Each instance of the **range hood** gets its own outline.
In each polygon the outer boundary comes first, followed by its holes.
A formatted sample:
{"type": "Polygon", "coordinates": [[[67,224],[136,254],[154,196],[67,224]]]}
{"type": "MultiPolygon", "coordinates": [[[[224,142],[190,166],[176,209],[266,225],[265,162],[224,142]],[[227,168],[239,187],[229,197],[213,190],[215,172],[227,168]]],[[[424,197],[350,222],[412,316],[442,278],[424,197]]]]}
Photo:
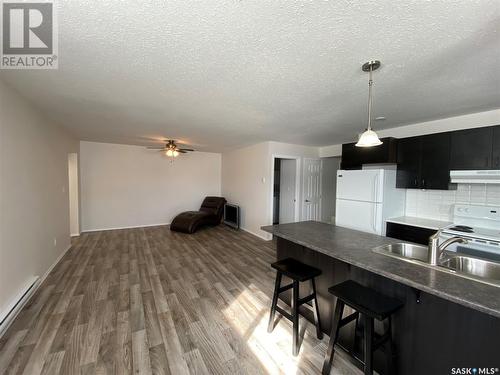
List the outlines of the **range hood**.
{"type": "Polygon", "coordinates": [[[500,184],[500,170],[451,170],[450,173],[451,183],[470,183],[493,184],[500,184]]]}

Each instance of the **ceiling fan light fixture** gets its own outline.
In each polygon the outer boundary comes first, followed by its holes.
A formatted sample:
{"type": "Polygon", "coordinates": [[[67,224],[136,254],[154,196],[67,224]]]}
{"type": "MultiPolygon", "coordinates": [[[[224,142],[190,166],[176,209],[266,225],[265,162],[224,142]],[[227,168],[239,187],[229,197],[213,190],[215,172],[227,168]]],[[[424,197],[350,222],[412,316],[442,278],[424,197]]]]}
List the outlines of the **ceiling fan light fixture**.
{"type": "Polygon", "coordinates": [[[176,144],[174,140],[165,140],[166,143],[165,146],[160,147],[156,146],[149,146],[146,148],[160,151],[162,154],[169,158],[170,163],[172,164],[176,158],[180,156],[181,154],[185,154],[196,150],[189,148],[181,148],[176,144]]]}
{"type": "Polygon", "coordinates": [[[364,133],[361,134],[358,141],[354,146],[361,147],[371,147],[381,145],[383,142],[379,138],[376,132],[372,130],[371,125],[372,103],[373,98],[372,91],[373,82],[372,77],[372,72],[380,67],[380,61],[374,60],[366,63],[362,65],[362,70],[369,73],[369,81],[368,85],[369,87],[368,110],[368,120],[367,127],[364,133]]]}

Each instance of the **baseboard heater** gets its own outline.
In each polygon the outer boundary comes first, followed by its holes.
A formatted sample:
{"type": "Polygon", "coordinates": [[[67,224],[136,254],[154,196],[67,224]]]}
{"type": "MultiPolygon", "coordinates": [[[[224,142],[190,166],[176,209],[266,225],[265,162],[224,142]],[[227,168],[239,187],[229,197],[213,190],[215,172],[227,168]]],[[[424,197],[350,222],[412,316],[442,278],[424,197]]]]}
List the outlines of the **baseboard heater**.
{"type": "Polygon", "coordinates": [[[17,315],[27,302],[36,290],[41,277],[36,276],[26,284],[19,296],[6,309],[0,313],[0,338],[3,334],[6,331],[17,315]]]}

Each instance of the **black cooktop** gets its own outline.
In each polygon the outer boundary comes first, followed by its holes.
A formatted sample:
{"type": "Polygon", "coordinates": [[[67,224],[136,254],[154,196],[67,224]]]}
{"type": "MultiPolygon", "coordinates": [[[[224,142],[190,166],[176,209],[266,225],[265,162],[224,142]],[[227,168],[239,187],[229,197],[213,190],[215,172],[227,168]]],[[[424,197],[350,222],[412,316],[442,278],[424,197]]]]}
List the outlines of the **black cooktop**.
{"type": "Polygon", "coordinates": [[[451,230],[468,233],[472,233],[474,232],[473,228],[468,226],[462,225],[456,225],[456,226],[449,228],[451,230]]]}

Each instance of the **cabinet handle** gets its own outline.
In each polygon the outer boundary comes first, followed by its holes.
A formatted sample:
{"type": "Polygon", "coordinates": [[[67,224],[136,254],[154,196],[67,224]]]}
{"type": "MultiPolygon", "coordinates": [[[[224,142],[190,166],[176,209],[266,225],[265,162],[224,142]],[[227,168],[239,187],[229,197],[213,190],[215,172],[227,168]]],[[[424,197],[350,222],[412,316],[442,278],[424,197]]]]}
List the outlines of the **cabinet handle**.
{"type": "Polygon", "coordinates": [[[417,187],[417,178],[415,178],[414,181],[414,186],[417,187]]]}
{"type": "Polygon", "coordinates": [[[422,188],[425,189],[425,179],[422,179],[422,188]]]}

